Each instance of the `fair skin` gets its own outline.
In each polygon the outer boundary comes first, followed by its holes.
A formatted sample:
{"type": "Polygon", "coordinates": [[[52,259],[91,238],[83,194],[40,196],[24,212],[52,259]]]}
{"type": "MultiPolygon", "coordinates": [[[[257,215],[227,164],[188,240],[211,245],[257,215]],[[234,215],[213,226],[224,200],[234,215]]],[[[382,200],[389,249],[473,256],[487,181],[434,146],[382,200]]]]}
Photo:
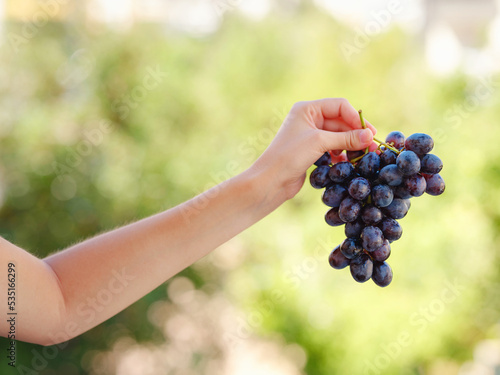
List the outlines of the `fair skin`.
{"type": "MultiPolygon", "coordinates": [[[[296,195],[303,185],[307,169],[326,151],[333,150],[339,161],[343,158],[342,150],[374,149],[373,136],[377,130],[368,123],[368,129],[362,130],[357,111],[344,99],[324,99],[315,101],[295,103],[272,143],[249,169],[183,204],[139,221],[97,236],[42,259],[36,257],[0,237],[0,291],[7,290],[7,263],[14,262],[16,271],[16,310],[17,314],[16,339],[43,345],[51,345],[66,341],[92,328],[121,311],[178,273],[259,220],[296,195]]],[[[5,324],[0,326],[0,335],[7,338],[9,328],[5,324]]],[[[7,307],[7,293],[1,292],[0,304],[7,307]]]]}

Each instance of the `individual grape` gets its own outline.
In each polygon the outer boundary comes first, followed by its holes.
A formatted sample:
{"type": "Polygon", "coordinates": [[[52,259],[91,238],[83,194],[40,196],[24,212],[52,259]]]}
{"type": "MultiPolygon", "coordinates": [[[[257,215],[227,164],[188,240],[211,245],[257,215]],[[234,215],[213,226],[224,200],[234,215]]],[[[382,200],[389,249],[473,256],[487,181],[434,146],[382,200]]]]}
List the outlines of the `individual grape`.
{"type": "Polygon", "coordinates": [[[384,238],[391,242],[395,241],[401,238],[402,234],[402,228],[400,224],[394,219],[390,218],[384,218],[380,224],[379,223],[379,227],[382,231],[384,238]]]}
{"type": "Polygon", "coordinates": [[[354,173],[354,167],[351,163],[346,161],[347,162],[340,162],[335,164],[330,168],[329,172],[329,176],[332,181],[338,183],[342,183],[351,178],[354,173]]]}
{"type": "Polygon", "coordinates": [[[355,221],[346,223],[344,228],[346,237],[355,238],[359,238],[363,229],[365,225],[361,220],[357,220],[355,221]]]}
{"type": "Polygon", "coordinates": [[[330,207],[339,207],[342,200],[346,198],[348,194],[347,188],[341,185],[337,184],[333,184],[324,191],[322,196],[322,200],[324,204],[330,207]]]}
{"type": "Polygon", "coordinates": [[[361,176],[367,178],[373,178],[377,173],[380,167],[380,158],[378,154],[374,152],[369,152],[359,161],[357,165],[357,169],[361,176]]]}
{"type": "Polygon", "coordinates": [[[340,250],[345,257],[349,259],[353,259],[354,258],[363,251],[363,249],[359,240],[354,238],[346,238],[343,242],[340,247],[340,250]]]}
{"type": "Polygon", "coordinates": [[[417,154],[412,151],[404,151],[399,154],[396,163],[397,166],[404,176],[409,176],[415,174],[419,172],[421,167],[420,160],[417,154]]]}
{"type": "Polygon", "coordinates": [[[371,258],[375,261],[382,262],[386,260],[390,256],[391,250],[390,244],[388,240],[386,239],[385,239],[382,245],[374,251],[370,253],[371,258]]]}
{"type": "Polygon", "coordinates": [[[350,264],[350,259],[346,258],[342,253],[340,250],[340,245],[339,245],[331,252],[328,259],[329,261],[330,266],[335,269],[342,269],[346,267],[350,264]]]}
{"type": "Polygon", "coordinates": [[[360,213],[362,207],[360,202],[356,200],[351,197],[346,197],[341,203],[339,209],[339,215],[340,219],[346,223],[351,222],[357,219],[360,213]]]}
{"type": "Polygon", "coordinates": [[[362,245],[365,250],[369,252],[374,251],[382,245],[384,240],[382,231],[378,227],[370,226],[366,226],[362,231],[361,237],[362,241],[362,245]]]}
{"type": "Polygon", "coordinates": [[[322,165],[313,170],[310,175],[310,183],[314,188],[319,189],[324,188],[327,184],[331,182],[331,181],[328,176],[329,171],[330,167],[327,165],[322,165]]]}
{"type": "Polygon", "coordinates": [[[380,166],[383,167],[387,165],[395,164],[396,163],[397,155],[394,151],[388,149],[386,150],[380,154],[380,162],[381,162],[380,166]]]}
{"type": "Polygon", "coordinates": [[[422,133],[416,133],[409,136],[405,141],[405,149],[414,152],[419,155],[423,155],[429,153],[433,149],[434,143],[433,139],[429,135],[422,133]]]}
{"type": "Polygon", "coordinates": [[[403,199],[405,204],[406,204],[408,211],[411,207],[411,200],[409,199],[403,199]]]}
{"type": "Polygon", "coordinates": [[[375,284],[381,287],[385,287],[389,285],[393,279],[393,275],[391,267],[385,262],[376,262],[373,266],[372,274],[372,278],[375,284]]]}
{"type": "Polygon", "coordinates": [[[369,204],[364,207],[363,208],[361,212],[361,218],[366,225],[375,225],[379,223],[382,219],[383,215],[379,208],[378,208],[373,205],[369,204]]]}
{"type": "Polygon", "coordinates": [[[408,191],[405,186],[401,185],[403,186],[398,186],[394,188],[394,197],[402,199],[408,199],[412,197],[412,196],[408,191]]]}
{"type": "Polygon", "coordinates": [[[351,260],[350,264],[350,268],[351,274],[354,279],[355,280],[360,283],[366,282],[368,280],[372,277],[373,269],[373,263],[369,256],[365,253],[362,253],[355,258],[351,260]]]}
{"type": "Polygon", "coordinates": [[[328,225],[333,226],[339,226],[345,224],[340,218],[339,215],[339,209],[337,208],[331,208],[325,215],[325,220],[328,225]]]}
{"type": "Polygon", "coordinates": [[[359,157],[364,154],[364,151],[362,150],[358,151],[346,151],[346,154],[349,161],[353,160],[354,159],[359,157]]]}
{"type": "Polygon", "coordinates": [[[437,196],[442,194],[445,190],[445,183],[443,179],[440,174],[435,174],[431,175],[426,175],[426,193],[430,195],[437,196]]]}
{"type": "Polygon", "coordinates": [[[370,184],[368,180],[362,177],[359,177],[352,179],[348,186],[348,191],[351,197],[358,200],[363,200],[369,195],[371,191],[370,184]]]}
{"type": "Polygon", "coordinates": [[[439,173],[442,169],[443,167],[443,163],[440,158],[433,154],[425,154],[421,160],[421,173],[435,174],[439,173]]]}
{"type": "Polygon", "coordinates": [[[424,177],[418,174],[415,174],[405,179],[404,184],[405,189],[414,197],[418,197],[420,196],[425,192],[426,188],[426,182],[424,177]]]}
{"type": "Polygon", "coordinates": [[[409,199],[406,199],[394,198],[391,204],[388,206],[382,209],[384,213],[385,214],[391,218],[396,219],[401,219],[405,217],[409,209],[409,207],[407,201],[409,202],[409,199]]]}
{"type": "Polygon", "coordinates": [[[389,205],[392,201],[394,197],[394,194],[392,190],[388,185],[385,185],[381,184],[383,185],[378,185],[373,188],[371,193],[372,195],[372,200],[375,205],[379,207],[385,207],[389,205]]]}
{"type": "Polygon", "coordinates": [[[405,139],[404,134],[398,131],[391,131],[387,136],[385,142],[388,144],[392,144],[395,148],[399,150],[402,149],[405,143],[405,139]]]}
{"type": "Polygon", "coordinates": [[[331,164],[332,160],[329,152],[326,152],[314,163],[316,166],[327,165],[331,164]]]}
{"type": "Polygon", "coordinates": [[[380,180],[390,186],[396,186],[400,185],[403,181],[403,175],[399,169],[398,169],[397,165],[392,164],[384,167],[380,170],[380,172],[379,176],[380,180]]]}

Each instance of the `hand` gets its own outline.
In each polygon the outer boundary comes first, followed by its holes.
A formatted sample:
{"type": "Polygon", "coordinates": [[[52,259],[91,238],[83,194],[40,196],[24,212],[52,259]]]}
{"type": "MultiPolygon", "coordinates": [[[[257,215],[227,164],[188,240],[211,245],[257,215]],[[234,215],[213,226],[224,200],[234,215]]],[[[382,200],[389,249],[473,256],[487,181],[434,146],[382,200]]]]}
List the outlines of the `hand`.
{"type": "Polygon", "coordinates": [[[307,170],[325,151],[333,151],[334,157],[334,163],[345,159],[345,154],[340,154],[344,150],[361,150],[367,147],[373,150],[378,147],[372,140],[377,131],[370,123],[366,122],[367,129],[362,129],[358,111],[345,99],[339,98],[329,98],[319,100],[295,103],[271,144],[254,164],[251,169],[262,171],[272,183],[266,185],[268,189],[266,193],[270,199],[282,202],[295,196],[303,185],[307,170]]]}

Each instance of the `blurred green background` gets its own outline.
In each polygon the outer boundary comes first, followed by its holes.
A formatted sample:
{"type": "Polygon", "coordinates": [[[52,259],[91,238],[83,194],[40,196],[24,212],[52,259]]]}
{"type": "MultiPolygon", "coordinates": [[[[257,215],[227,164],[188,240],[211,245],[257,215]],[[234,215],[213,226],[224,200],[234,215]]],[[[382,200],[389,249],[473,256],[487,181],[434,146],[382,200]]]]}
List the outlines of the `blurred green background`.
{"type": "MultiPolygon", "coordinates": [[[[359,29],[337,19],[309,2],[298,2],[291,8],[278,1],[269,16],[254,20],[237,11],[237,1],[219,2],[217,28],[195,34],[157,22],[136,22],[121,28],[87,19],[80,5],[63,7],[29,38],[24,29],[38,8],[25,2],[8,3],[0,57],[0,235],[41,257],[103,231],[174,206],[250,166],[269,143],[294,101],[344,96],[376,126],[381,137],[396,129],[407,135],[421,131],[435,137],[435,151],[443,160],[447,191],[440,197],[424,196],[413,201],[410,213],[401,223],[405,234],[394,246],[390,261],[395,277],[389,288],[354,283],[348,270],[332,271],[327,262],[328,253],[344,238],[343,230],[326,226],[321,194],[306,184],[296,198],[110,320],[57,348],[18,343],[18,368],[11,373],[33,374],[406,374],[498,374],[500,370],[500,265],[498,253],[500,221],[499,75],[466,74],[460,67],[443,76],[430,71],[421,38],[396,24],[373,36],[353,56],[347,56],[341,45],[359,36],[359,29]]],[[[11,372],[3,355],[0,374],[11,372]]],[[[5,354],[8,340],[1,338],[0,347],[5,354]]]]}

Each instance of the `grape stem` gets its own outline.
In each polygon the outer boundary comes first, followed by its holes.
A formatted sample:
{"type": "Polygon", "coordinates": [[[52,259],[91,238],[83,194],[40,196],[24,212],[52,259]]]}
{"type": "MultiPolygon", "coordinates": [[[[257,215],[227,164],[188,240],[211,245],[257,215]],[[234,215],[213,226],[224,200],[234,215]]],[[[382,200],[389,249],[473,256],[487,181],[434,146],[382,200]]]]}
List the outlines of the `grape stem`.
{"type": "Polygon", "coordinates": [[[364,154],[355,158],[350,161],[353,165],[354,164],[361,159],[367,154],[365,152],[364,154]]]}
{"type": "Polygon", "coordinates": [[[375,137],[373,137],[373,140],[377,142],[381,145],[382,145],[396,153],[398,156],[400,153],[400,151],[384,142],[381,141],[375,137]]]}
{"type": "MultiPolygon", "coordinates": [[[[361,108],[359,111],[358,111],[361,123],[362,128],[364,129],[368,128],[366,126],[362,112],[361,108]]],[[[365,153],[366,155],[369,151],[369,147],[367,147],[365,151],[365,153]]]]}
{"type": "MultiPolygon", "coordinates": [[[[384,142],[381,141],[375,137],[373,137],[373,140],[384,146],[388,149],[392,150],[394,152],[398,155],[400,154],[400,151],[384,142]]],[[[351,160],[350,163],[354,164],[365,156],[369,151],[369,147],[367,147],[364,152],[364,154],[358,157],[351,160]]],[[[361,108],[360,110],[358,110],[362,128],[365,129],[367,128],[364,119],[361,108]]]]}

